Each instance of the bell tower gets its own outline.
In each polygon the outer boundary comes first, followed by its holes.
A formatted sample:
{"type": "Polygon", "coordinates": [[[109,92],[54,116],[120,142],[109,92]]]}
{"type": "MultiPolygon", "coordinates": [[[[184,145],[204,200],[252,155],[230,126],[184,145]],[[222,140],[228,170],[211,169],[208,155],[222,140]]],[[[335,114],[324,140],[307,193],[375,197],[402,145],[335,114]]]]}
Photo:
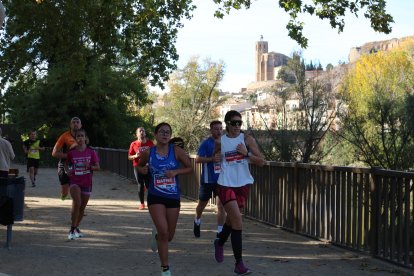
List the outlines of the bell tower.
{"type": "Polygon", "coordinates": [[[256,64],[256,81],[261,81],[265,80],[266,76],[266,61],[262,55],[268,53],[268,43],[267,41],[263,41],[263,35],[260,36],[260,41],[256,42],[255,58],[256,64]]]}

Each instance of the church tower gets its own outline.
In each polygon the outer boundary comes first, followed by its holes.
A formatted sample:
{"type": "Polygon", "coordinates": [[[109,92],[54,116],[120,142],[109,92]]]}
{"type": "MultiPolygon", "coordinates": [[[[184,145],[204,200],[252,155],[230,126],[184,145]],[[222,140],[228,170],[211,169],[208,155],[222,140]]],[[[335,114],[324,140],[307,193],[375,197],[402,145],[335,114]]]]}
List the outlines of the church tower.
{"type": "Polygon", "coordinates": [[[264,54],[268,53],[268,43],[267,41],[263,41],[263,35],[260,36],[260,41],[256,42],[255,58],[256,64],[256,80],[257,82],[266,80],[267,64],[267,63],[264,59],[263,53],[264,54]]]}

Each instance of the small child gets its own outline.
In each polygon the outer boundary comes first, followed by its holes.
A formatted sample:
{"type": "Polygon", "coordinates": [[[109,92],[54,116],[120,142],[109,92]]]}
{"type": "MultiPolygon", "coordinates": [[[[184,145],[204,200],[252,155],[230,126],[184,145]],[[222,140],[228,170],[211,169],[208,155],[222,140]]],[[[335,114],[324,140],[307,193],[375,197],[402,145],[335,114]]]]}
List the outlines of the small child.
{"type": "Polygon", "coordinates": [[[72,200],[71,221],[71,227],[68,236],[69,241],[78,238],[83,237],[83,233],[79,230],[79,226],[84,214],[85,209],[90,197],[92,190],[92,171],[100,169],[99,163],[99,159],[95,151],[88,147],[86,143],[87,136],[84,129],[77,130],[75,135],[77,146],[68,152],[65,165],[65,169],[70,180],[70,192],[72,200]]]}

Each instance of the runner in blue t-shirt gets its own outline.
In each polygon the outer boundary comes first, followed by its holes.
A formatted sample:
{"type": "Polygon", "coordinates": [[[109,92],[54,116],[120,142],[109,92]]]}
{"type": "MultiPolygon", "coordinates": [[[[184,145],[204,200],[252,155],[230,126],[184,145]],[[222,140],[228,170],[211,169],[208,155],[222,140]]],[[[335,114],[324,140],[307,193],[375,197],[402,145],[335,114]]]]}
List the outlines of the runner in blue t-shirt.
{"type": "MultiPolygon", "coordinates": [[[[210,130],[211,136],[204,140],[199,147],[196,160],[197,163],[202,163],[202,172],[200,180],[199,199],[198,204],[196,208],[196,212],[193,229],[195,237],[200,237],[201,216],[208,202],[212,195],[216,196],[215,190],[220,171],[220,154],[213,155],[215,143],[215,140],[221,137],[222,133],[222,123],[219,121],[212,121],[210,124],[210,130]]],[[[218,197],[216,197],[217,201],[217,232],[220,233],[223,227],[226,217],[224,209],[218,197]]]]}

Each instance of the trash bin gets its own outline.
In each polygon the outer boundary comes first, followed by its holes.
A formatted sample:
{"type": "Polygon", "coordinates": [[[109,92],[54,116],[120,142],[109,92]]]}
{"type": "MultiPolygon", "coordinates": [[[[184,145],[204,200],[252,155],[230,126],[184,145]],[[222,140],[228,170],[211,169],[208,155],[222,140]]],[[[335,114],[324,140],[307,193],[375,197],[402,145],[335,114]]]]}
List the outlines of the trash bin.
{"type": "Polygon", "coordinates": [[[13,199],[13,211],[14,221],[23,221],[23,217],[25,190],[25,178],[21,176],[21,177],[0,178],[0,196],[5,196],[9,197],[13,199]]]}
{"type": "Polygon", "coordinates": [[[14,218],[15,221],[23,221],[24,206],[25,192],[25,179],[22,175],[21,177],[9,178],[9,186],[13,186],[14,188],[14,193],[12,197],[13,198],[14,218]]]}

